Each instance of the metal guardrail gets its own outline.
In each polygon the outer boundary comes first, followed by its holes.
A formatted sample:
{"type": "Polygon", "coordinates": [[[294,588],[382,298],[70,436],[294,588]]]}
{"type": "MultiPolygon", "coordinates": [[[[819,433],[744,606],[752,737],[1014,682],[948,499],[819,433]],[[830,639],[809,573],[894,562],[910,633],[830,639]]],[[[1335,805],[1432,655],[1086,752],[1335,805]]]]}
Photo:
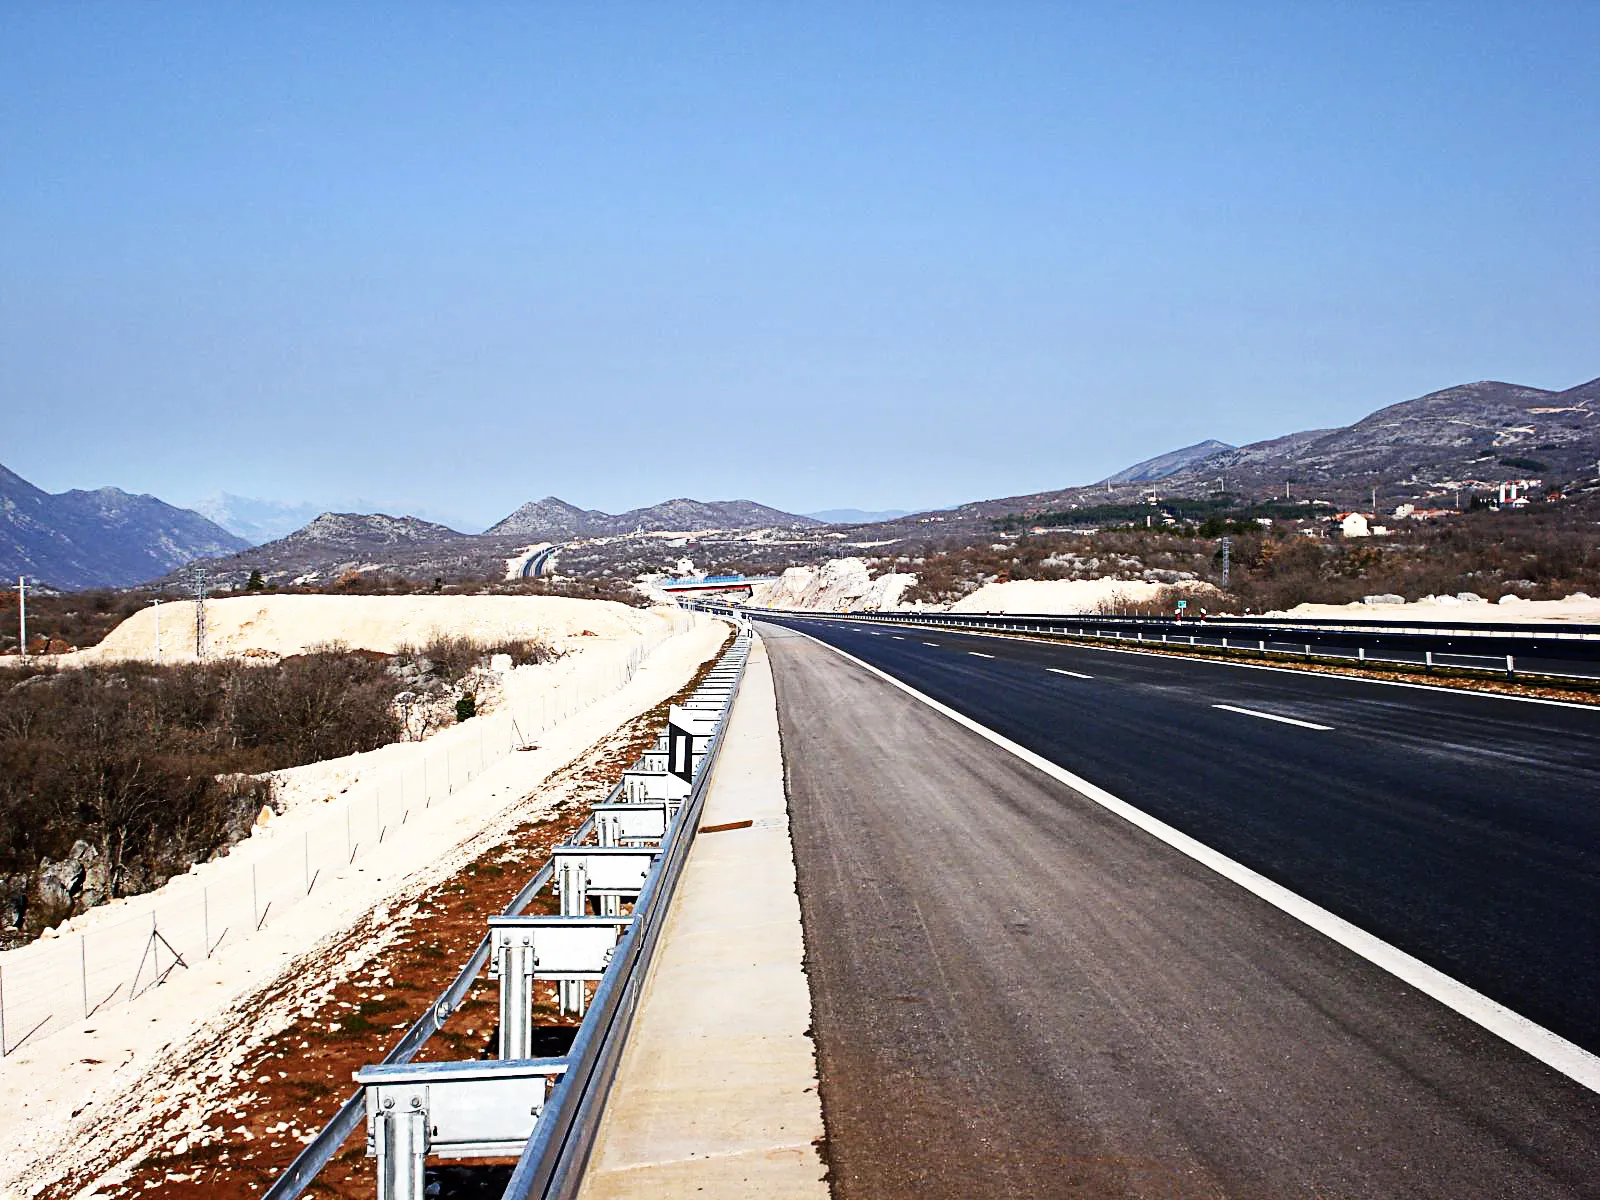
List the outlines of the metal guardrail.
{"type": "MultiPolygon", "coordinates": [[[[341,1106],[338,1111],[264,1194],[264,1200],[291,1200],[301,1194],[360,1124],[365,1112],[362,1090],[358,1088],[341,1106]]],[[[420,1016],[381,1061],[386,1064],[409,1064],[458,1007],[489,961],[490,937],[486,935],[452,982],[444,990],[424,1014],[420,1016]]],[[[504,916],[520,915],[538,892],[550,883],[553,866],[548,862],[524,886],[502,912],[504,916]]],[[[566,839],[569,844],[578,844],[593,831],[593,817],[589,817],[566,839]]],[[[613,800],[620,790],[620,784],[610,793],[613,800]]]]}
{"type": "Polygon", "coordinates": [[[737,674],[718,714],[716,730],[661,856],[645,883],[634,910],[635,918],[619,945],[570,1052],[568,1072],[552,1096],[506,1187],[505,1200],[566,1200],[575,1197],[600,1124],[598,1118],[608,1096],[653,956],[658,946],[670,904],[690,851],[749,650],[750,634],[746,625],[728,655],[737,658],[737,674]]]}
{"type": "Polygon", "coordinates": [[[1524,676],[1590,682],[1600,679],[1600,626],[1578,625],[1558,628],[1494,622],[1486,629],[1439,628],[1375,621],[1324,622],[1311,619],[1198,618],[1179,621],[1158,617],[1076,616],[1045,614],[964,614],[918,611],[905,612],[845,613],[784,609],[734,609],[703,600],[687,606],[710,612],[907,626],[955,631],[1016,633],[1068,640],[1106,641],[1251,653],[1287,661],[1327,660],[1420,670],[1451,669],[1511,677],[1524,676]]]}
{"type": "MultiPolygon", "coordinates": [[[[659,852],[641,887],[627,929],[619,941],[564,1062],[564,1069],[540,1111],[504,1195],[521,1199],[576,1196],[599,1123],[677,884],[689,853],[752,641],[748,625],[741,622],[739,635],[708,677],[723,681],[715,687],[703,683],[699,692],[718,695],[715,725],[678,814],[668,827],[659,852]]],[[[301,1195],[367,1115],[365,1089],[358,1089],[264,1194],[266,1200],[290,1200],[301,1195]]],[[[407,1065],[445,1023],[490,961],[492,935],[486,935],[449,986],[385,1056],[382,1065],[407,1065]]],[[[554,857],[527,882],[501,915],[518,916],[555,877],[554,857]]],[[[597,830],[592,814],[562,845],[569,848],[586,844],[597,830]]],[[[624,785],[619,783],[602,803],[613,804],[621,797],[624,785]]]]}

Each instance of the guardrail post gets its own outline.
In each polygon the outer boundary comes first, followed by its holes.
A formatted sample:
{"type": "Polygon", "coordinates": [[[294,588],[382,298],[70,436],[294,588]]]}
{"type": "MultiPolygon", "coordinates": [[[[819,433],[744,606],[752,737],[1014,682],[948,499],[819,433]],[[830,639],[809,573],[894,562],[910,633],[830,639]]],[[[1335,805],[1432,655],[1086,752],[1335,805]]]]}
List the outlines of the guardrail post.
{"type": "MultiPolygon", "coordinates": [[[[563,859],[558,878],[560,894],[560,915],[575,916],[587,915],[587,872],[583,862],[576,859],[563,859]]],[[[558,984],[558,1008],[564,1014],[582,1015],[586,999],[585,985],[582,980],[560,980],[558,984]]]]}
{"type": "Polygon", "coordinates": [[[498,970],[500,978],[500,1010],[498,1056],[502,1059],[532,1058],[532,988],[536,967],[531,935],[525,933],[519,938],[507,937],[502,944],[498,970]]]}
{"type": "Polygon", "coordinates": [[[421,1109],[421,1094],[410,1097],[410,1108],[398,1109],[394,1097],[386,1097],[373,1130],[375,1156],[377,1160],[377,1200],[425,1200],[425,1162],[428,1146],[427,1114],[421,1109]]]}

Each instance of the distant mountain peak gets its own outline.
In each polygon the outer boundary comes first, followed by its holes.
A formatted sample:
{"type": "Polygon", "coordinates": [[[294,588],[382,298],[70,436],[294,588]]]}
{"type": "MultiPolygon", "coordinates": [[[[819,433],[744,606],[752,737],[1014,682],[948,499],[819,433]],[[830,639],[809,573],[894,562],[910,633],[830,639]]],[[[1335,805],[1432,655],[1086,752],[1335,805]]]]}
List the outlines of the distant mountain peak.
{"type": "Polygon", "coordinates": [[[0,465],[0,574],[13,577],[26,574],[52,586],[68,590],[96,587],[126,587],[154,579],[196,559],[230,553],[248,544],[196,512],[172,506],[149,494],[132,494],[114,486],[49,494],[0,465]]]}
{"type": "Polygon", "coordinates": [[[432,543],[466,536],[448,527],[409,516],[324,512],[300,529],[280,540],[287,542],[317,543],[342,547],[367,549],[406,543],[432,543]]]}

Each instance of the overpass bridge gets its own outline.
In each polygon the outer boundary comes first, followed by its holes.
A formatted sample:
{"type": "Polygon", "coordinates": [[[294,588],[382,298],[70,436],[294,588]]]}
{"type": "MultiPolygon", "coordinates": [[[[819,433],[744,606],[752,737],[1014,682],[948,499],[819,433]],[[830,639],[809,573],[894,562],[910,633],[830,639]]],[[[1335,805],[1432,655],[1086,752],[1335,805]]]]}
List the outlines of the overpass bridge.
{"type": "Polygon", "coordinates": [[[697,596],[716,595],[731,598],[748,597],[757,585],[777,582],[777,577],[748,577],[740,575],[718,575],[699,578],[689,577],[666,580],[657,585],[660,589],[669,593],[691,597],[697,596]]]}

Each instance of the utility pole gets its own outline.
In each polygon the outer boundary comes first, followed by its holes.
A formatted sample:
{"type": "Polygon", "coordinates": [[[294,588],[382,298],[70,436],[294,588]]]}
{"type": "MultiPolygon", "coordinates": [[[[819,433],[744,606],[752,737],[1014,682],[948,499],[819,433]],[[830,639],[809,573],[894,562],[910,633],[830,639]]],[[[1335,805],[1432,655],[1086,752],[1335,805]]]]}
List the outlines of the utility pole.
{"type": "Polygon", "coordinates": [[[159,608],[161,601],[158,596],[152,601],[155,617],[155,656],[159,662],[161,655],[161,634],[159,608]]]}
{"type": "Polygon", "coordinates": [[[19,596],[19,653],[24,661],[27,655],[26,597],[26,581],[25,576],[19,576],[18,586],[19,596]]]}
{"type": "Polygon", "coordinates": [[[196,566],[193,571],[193,588],[195,600],[195,651],[197,660],[203,659],[205,651],[205,603],[207,592],[207,580],[204,566],[196,566]]]}
{"type": "Polygon", "coordinates": [[[1231,537],[1224,536],[1221,540],[1222,563],[1221,570],[1221,585],[1224,590],[1229,586],[1230,572],[1231,537]]]}

